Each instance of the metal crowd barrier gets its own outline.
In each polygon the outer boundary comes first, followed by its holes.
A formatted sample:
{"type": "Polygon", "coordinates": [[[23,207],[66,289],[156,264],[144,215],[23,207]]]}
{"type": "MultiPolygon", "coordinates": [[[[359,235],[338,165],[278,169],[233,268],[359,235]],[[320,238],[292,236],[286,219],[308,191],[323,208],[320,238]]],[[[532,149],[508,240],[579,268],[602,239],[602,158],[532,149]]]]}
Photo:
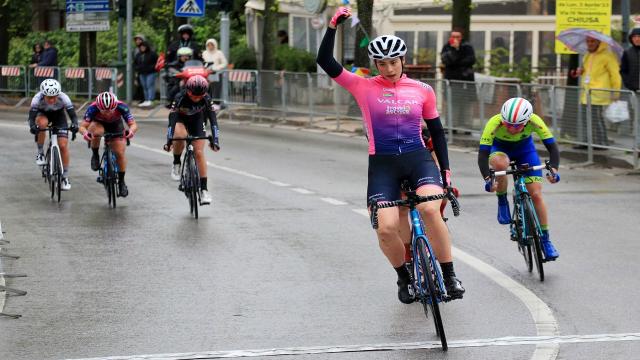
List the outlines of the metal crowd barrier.
{"type": "MultiPolygon", "coordinates": [[[[543,118],[560,142],[587,149],[588,161],[592,161],[594,149],[609,149],[612,155],[616,152],[633,153],[635,167],[639,167],[640,128],[640,107],[638,94],[633,92],[604,90],[610,98],[619,98],[628,103],[630,118],[619,123],[600,122],[604,107],[598,110],[598,106],[585,102],[603,90],[590,90],[587,95],[580,87],[496,82],[475,82],[429,79],[421,79],[432,87],[436,93],[437,107],[444,125],[448,131],[450,141],[461,134],[474,138],[479,136],[487,120],[492,116],[500,112],[502,104],[511,97],[521,96],[530,100],[534,107],[534,112],[543,118]],[[615,139],[615,143],[598,143],[600,133],[615,139]]],[[[251,96],[239,96],[237,83],[230,82],[230,94],[237,94],[229,102],[233,105],[255,105],[271,118],[305,121],[311,126],[316,125],[327,129],[327,122],[335,123],[335,129],[340,129],[345,120],[361,120],[361,113],[353,97],[325,74],[301,73],[278,71],[253,71],[251,81],[241,83],[256,90],[255,99],[251,96]]]]}
{"type": "MultiPolygon", "coordinates": [[[[26,67],[22,66],[14,66],[9,65],[5,66],[0,66],[0,92],[5,93],[18,93],[24,96],[23,97],[16,106],[21,105],[23,101],[25,101],[27,97],[27,74],[26,67]]],[[[6,103],[3,98],[0,98],[4,102],[6,103]]]]}

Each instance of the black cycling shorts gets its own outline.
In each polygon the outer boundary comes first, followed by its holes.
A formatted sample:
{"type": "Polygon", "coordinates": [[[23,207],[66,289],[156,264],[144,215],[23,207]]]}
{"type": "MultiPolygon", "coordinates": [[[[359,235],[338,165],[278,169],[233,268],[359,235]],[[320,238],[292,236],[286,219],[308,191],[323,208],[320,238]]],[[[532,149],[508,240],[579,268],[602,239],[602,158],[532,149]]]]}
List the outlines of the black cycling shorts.
{"type": "Polygon", "coordinates": [[[64,109],[53,111],[39,111],[36,116],[36,118],[41,116],[45,116],[48,120],[49,126],[60,128],[64,128],[66,130],[57,130],[56,132],[59,137],[68,137],[68,132],[66,129],[68,126],[67,120],[64,109]]]}
{"type": "Polygon", "coordinates": [[[91,121],[94,122],[98,123],[102,125],[104,129],[104,133],[111,133],[109,134],[118,133],[122,135],[115,137],[111,137],[111,140],[119,139],[124,138],[124,133],[125,129],[124,125],[122,121],[109,122],[105,122],[93,120],[91,121]]]}
{"type": "Polygon", "coordinates": [[[422,186],[427,185],[436,185],[442,187],[443,185],[439,170],[429,151],[425,148],[397,155],[370,155],[369,160],[368,175],[367,204],[377,201],[394,201],[400,199],[401,186],[402,180],[407,180],[413,189],[417,189],[422,186]]]}
{"type": "Polygon", "coordinates": [[[202,114],[195,114],[197,115],[189,116],[179,115],[177,122],[182,123],[185,127],[189,135],[196,137],[202,137],[206,136],[206,124],[202,114]]]}

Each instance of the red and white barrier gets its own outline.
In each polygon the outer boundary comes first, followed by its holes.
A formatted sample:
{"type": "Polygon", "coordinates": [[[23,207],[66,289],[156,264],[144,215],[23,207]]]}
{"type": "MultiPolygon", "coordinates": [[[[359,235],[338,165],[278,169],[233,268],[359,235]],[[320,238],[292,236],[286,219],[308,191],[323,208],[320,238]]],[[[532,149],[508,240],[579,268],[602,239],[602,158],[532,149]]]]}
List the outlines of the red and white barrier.
{"type": "Polygon", "coordinates": [[[55,68],[53,67],[35,67],[34,70],[34,75],[35,77],[39,77],[52,78],[54,75],[55,68]]]}
{"type": "Polygon", "coordinates": [[[2,66],[1,69],[1,76],[14,77],[20,76],[21,68],[22,67],[16,66],[2,66]]]}

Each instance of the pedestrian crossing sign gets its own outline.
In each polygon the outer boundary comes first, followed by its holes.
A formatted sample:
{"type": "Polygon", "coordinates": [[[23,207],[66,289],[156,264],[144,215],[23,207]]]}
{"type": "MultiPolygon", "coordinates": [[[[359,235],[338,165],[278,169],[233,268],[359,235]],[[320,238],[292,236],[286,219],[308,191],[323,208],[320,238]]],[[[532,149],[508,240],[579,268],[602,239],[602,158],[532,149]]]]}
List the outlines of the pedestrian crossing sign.
{"type": "Polygon", "coordinates": [[[204,16],[205,4],[205,0],[176,0],[175,5],[175,17],[200,17],[204,16]]]}

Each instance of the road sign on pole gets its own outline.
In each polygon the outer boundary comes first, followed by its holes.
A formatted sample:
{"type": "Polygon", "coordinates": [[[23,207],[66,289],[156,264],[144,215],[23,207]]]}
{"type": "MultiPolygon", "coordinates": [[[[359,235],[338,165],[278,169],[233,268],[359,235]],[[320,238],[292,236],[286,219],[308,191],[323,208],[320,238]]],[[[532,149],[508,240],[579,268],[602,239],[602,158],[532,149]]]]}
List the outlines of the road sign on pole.
{"type": "Polygon", "coordinates": [[[109,13],[111,9],[111,5],[109,0],[66,0],[66,30],[69,32],[104,31],[109,30],[109,13]]]}
{"type": "Polygon", "coordinates": [[[175,17],[200,17],[204,16],[205,6],[205,0],[176,0],[175,5],[175,17]]]}

